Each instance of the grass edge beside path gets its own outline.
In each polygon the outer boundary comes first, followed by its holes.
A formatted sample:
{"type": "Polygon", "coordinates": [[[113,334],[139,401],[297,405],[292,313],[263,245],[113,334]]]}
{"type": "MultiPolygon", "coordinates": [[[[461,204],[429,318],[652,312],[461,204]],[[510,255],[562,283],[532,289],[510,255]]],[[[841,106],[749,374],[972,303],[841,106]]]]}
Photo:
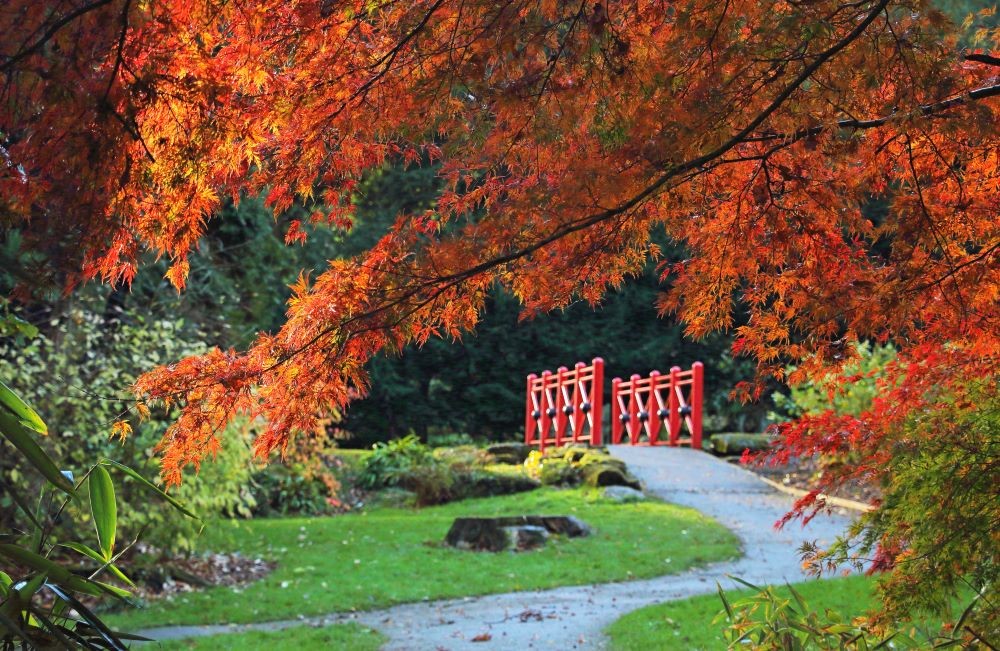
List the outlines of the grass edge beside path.
{"type": "Polygon", "coordinates": [[[319,627],[305,625],[270,631],[251,631],[186,638],[159,642],[140,647],[146,649],[156,649],[164,651],[181,651],[190,649],[201,651],[226,651],[230,649],[240,649],[244,651],[270,651],[283,648],[295,648],[300,651],[334,649],[346,651],[376,651],[387,641],[386,637],[377,631],[352,622],[319,627]]]}
{"type": "MultiPolygon", "coordinates": [[[[690,651],[724,651],[728,648],[723,636],[726,620],[712,623],[723,610],[723,605],[716,591],[700,595],[640,608],[621,617],[605,629],[612,651],[658,651],[675,648],[690,651]]],[[[793,585],[811,609],[820,613],[830,609],[849,619],[863,615],[875,606],[875,578],[861,575],[852,575],[845,577],[806,580],[793,585]]],[[[919,639],[928,639],[937,631],[928,629],[928,624],[940,628],[940,619],[927,617],[902,628],[919,639]]],[[[726,595],[733,601],[756,593],[751,589],[725,589],[726,595]]],[[[785,586],[776,587],[776,593],[789,597],[789,592],[785,586]]],[[[723,586],[734,585],[733,581],[724,579],[723,586]]]]}
{"type": "Polygon", "coordinates": [[[401,603],[630,580],[676,573],[713,562],[736,558],[740,552],[737,536],[720,524],[693,509],[652,500],[619,505],[591,490],[546,488],[528,493],[464,501],[420,510],[381,508],[356,514],[326,518],[284,518],[244,521],[216,528],[205,537],[213,551],[235,551],[276,560],[279,567],[265,579],[239,588],[217,587],[152,603],[146,608],[108,614],[107,620],[121,631],[172,625],[243,623],[289,619],[356,610],[372,610],[401,603]],[[591,536],[575,539],[554,538],[539,551],[490,553],[454,550],[443,545],[443,538],[455,517],[523,514],[575,515],[595,528],[591,536]]]}

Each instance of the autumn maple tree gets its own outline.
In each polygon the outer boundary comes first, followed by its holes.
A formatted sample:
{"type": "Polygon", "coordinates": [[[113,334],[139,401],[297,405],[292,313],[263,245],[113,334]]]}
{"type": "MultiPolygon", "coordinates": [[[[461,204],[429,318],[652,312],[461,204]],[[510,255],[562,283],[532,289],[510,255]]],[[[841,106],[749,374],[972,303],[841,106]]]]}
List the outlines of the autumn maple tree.
{"type": "MultiPolygon", "coordinates": [[[[735,351],[758,359],[759,376],[739,391],[752,399],[768,377],[794,381],[842,368],[859,340],[893,341],[901,354],[885,380],[886,398],[860,419],[815,418],[786,426],[780,455],[855,449],[865,461],[847,473],[878,479],[904,425],[916,415],[996,399],[1000,234],[1000,84],[995,31],[976,32],[974,49],[960,48],[957,28],[930,3],[919,0],[700,0],[613,2],[438,0],[384,1],[288,0],[10,0],[0,8],[2,99],[0,109],[0,219],[48,256],[47,279],[70,288],[91,279],[128,284],[145,255],[169,258],[169,279],[179,290],[186,284],[188,257],[223,198],[263,193],[279,215],[294,203],[308,205],[314,221],[350,228],[352,194],[367,171],[393,161],[437,164],[444,189],[430,210],[402,216],[371,250],[297,282],[284,326],[242,350],[216,350],[149,372],[134,387],[144,404],[162,400],[182,410],[160,445],[165,480],[173,482],[221,445],[216,435],[236,414],[251,414],[267,424],[256,445],[261,456],[283,446],[366,388],[365,363],[375,355],[435,336],[452,337],[475,328],[486,295],[497,283],[514,292],[528,315],[602,297],[653,258],[662,266],[662,310],[683,320],[691,337],[736,327],[735,351]],[[664,259],[650,238],[654,230],[684,244],[685,259],[664,259]]],[[[880,549],[884,566],[907,549],[902,533],[880,549]]],[[[303,223],[292,222],[285,239],[292,245],[306,237],[303,223]]]]}

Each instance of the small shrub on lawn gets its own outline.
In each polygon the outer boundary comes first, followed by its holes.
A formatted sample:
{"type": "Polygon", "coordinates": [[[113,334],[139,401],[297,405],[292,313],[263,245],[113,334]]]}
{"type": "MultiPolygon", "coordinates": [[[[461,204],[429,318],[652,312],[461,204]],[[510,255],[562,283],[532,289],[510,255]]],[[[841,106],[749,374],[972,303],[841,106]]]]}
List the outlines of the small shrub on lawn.
{"type": "Polygon", "coordinates": [[[401,485],[401,480],[416,467],[432,464],[435,460],[430,449],[421,443],[414,434],[405,437],[382,443],[376,443],[371,454],[366,460],[358,479],[359,485],[368,490],[401,485]]]}
{"type": "Polygon", "coordinates": [[[252,511],[254,517],[270,517],[296,514],[303,515],[317,515],[329,512],[332,508],[330,491],[327,485],[315,478],[304,476],[297,468],[277,463],[271,463],[253,476],[253,493],[256,503],[252,511]]]}

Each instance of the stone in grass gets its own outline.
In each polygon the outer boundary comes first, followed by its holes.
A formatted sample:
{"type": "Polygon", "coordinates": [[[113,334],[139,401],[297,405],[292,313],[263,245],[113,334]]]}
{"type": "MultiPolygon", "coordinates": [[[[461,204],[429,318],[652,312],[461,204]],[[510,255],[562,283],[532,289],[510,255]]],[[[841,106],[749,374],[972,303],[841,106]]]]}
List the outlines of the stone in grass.
{"type": "Polygon", "coordinates": [[[525,532],[519,531],[528,528],[540,528],[548,534],[564,535],[568,537],[577,537],[589,535],[590,527],[573,516],[509,516],[493,518],[478,518],[474,517],[458,518],[454,521],[446,536],[446,543],[455,548],[482,551],[501,551],[513,547],[517,550],[522,549],[521,544],[531,544],[539,538],[538,532],[531,529],[525,532]]]}
{"type": "Polygon", "coordinates": [[[643,492],[627,486],[608,486],[603,489],[602,493],[603,497],[619,503],[625,503],[643,501],[647,499],[643,492]]]}
{"type": "Polygon", "coordinates": [[[526,551],[538,548],[544,546],[548,539],[549,535],[548,530],[541,526],[525,525],[526,526],[504,527],[503,529],[507,535],[509,542],[509,547],[517,551],[526,551]]]}

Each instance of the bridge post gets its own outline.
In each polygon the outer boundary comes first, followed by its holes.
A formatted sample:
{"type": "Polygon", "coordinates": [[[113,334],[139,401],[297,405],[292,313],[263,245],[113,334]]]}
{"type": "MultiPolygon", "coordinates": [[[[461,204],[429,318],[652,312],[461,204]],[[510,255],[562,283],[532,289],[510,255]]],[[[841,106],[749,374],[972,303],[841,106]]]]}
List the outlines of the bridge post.
{"type": "Polygon", "coordinates": [[[555,390],[556,394],[556,401],[555,408],[556,412],[555,421],[555,443],[556,447],[562,446],[565,430],[568,420],[564,409],[565,405],[564,385],[566,373],[568,369],[564,366],[560,366],[557,370],[557,381],[555,390]]]}
{"type": "Polygon", "coordinates": [[[691,416],[691,447],[698,450],[702,450],[702,423],[703,401],[703,384],[704,366],[700,361],[696,361],[692,367],[691,416]]]}
{"type": "Polygon", "coordinates": [[[657,385],[657,381],[660,375],[659,371],[653,370],[650,374],[650,387],[648,401],[646,409],[648,414],[648,435],[650,445],[656,445],[658,440],[658,435],[662,420],[659,414],[659,402],[657,398],[658,392],[657,385]]]}
{"type": "Polygon", "coordinates": [[[679,410],[679,400],[678,393],[681,368],[677,366],[673,366],[670,370],[669,401],[669,445],[674,447],[678,445],[680,435],[681,421],[679,410]]]}
{"type": "Polygon", "coordinates": [[[612,379],[611,388],[611,436],[613,444],[619,444],[621,440],[622,429],[621,408],[618,394],[620,387],[621,379],[617,377],[612,379]]]}
{"type": "Polygon", "coordinates": [[[531,445],[536,427],[536,420],[534,416],[533,391],[533,383],[537,376],[533,373],[527,376],[526,404],[525,405],[525,445],[531,445]]]}
{"type": "Polygon", "coordinates": [[[639,416],[640,407],[639,402],[639,396],[637,390],[637,382],[642,378],[637,374],[633,374],[630,378],[628,433],[630,444],[634,445],[638,444],[641,427],[639,416]]]}
{"type": "Polygon", "coordinates": [[[544,452],[546,445],[546,438],[552,422],[552,415],[551,411],[552,407],[548,384],[551,376],[551,371],[545,370],[542,374],[542,380],[540,406],[541,411],[539,433],[539,451],[544,452]]]}
{"type": "MultiPolygon", "coordinates": [[[[604,371],[604,362],[602,358],[598,357],[592,360],[593,370],[589,403],[590,403],[591,445],[595,446],[599,446],[603,444],[603,393],[604,371]]],[[[587,413],[583,416],[586,420],[587,413]]]]}

